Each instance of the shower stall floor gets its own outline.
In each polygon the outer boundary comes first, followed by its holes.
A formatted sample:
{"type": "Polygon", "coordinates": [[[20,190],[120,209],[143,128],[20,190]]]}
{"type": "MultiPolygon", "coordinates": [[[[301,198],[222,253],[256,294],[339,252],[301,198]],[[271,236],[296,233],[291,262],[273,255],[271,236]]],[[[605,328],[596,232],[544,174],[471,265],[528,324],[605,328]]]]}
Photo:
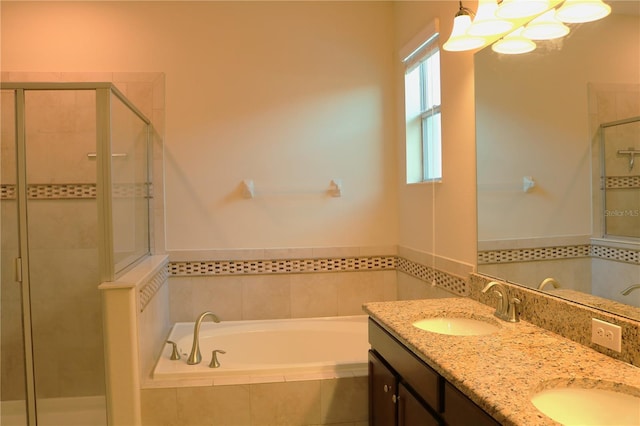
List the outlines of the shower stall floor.
{"type": "MultiPolygon", "coordinates": [[[[106,413],[106,401],[104,396],[92,396],[86,397],[39,399],[37,400],[38,422],[39,426],[107,426],[106,413]]],[[[26,414],[25,401],[2,401],[0,408],[0,423],[4,426],[26,426],[26,414]]]]}

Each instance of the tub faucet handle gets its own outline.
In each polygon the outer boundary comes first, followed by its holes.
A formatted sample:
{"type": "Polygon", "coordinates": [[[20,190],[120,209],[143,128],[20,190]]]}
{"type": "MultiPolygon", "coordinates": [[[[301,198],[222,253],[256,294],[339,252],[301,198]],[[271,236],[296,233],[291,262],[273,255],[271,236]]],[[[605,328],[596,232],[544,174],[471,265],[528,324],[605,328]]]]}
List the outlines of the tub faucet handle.
{"type": "Polygon", "coordinates": [[[223,350],[221,350],[217,349],[212,351],[212,357],[211,361],[209,365],[210,368],[219,368],[221,364],[220,363],[218,360],[217,355],[218,353],[223,354],[227,353],[223,350]]]}
{"type": "Polygon", "coordinates": [[[166,343],[173,345],[172,346],[172,353],[170,357],[171,360],[179,360],[182,358],[181,357],[178,350],[177,345],[175,342],[169,340],[168,339],[166,343]]]}

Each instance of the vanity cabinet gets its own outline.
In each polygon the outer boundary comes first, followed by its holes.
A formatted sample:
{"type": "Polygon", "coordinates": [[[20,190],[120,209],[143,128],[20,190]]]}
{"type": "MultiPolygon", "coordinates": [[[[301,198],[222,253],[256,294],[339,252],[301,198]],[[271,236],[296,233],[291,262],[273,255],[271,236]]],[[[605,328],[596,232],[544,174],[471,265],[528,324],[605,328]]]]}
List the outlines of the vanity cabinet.
{"type": "Polygon", "coordinates": [[[410,426],[415,425],[436,426],[440,424],[436,416],[431,413],[425,404],[416,397],[404,384],[399,377],[374,351],[369,351],[369,384],[370,392],[369,415],[371,426],[388,426],[397,425],[410,426]]]}
{"type": "Polygon", "coordinates": [[[374,426],[384,426],[449,425],[500,426],[496,421],[412,352],[387,332],[374,321],[369,319],[369,341],[371,345],[369,356],[369,425],[374,426]]]}

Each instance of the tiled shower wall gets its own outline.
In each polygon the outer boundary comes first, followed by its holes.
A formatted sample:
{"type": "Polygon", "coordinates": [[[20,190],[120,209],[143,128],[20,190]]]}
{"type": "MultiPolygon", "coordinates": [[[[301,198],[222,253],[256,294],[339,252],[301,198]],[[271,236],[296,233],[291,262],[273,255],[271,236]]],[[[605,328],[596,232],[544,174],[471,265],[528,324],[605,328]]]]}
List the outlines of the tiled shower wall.
{"type": "MultiPolygon", "coordinates": [[[[95,185],[95,162],[88,160],[86,153],[96,151],[95,104],[95,93],[90,91],[70,91],[57,92],[39,91],[26,93],[28,197],[29,275],[31,286],[32,329],[34,358],[38,396],[44,398],[87,395],[99,395],[104,393],[104,377],[100,307],[97,238],[97,210],[95,196],[85,196],[83,191],[73,195],[58,188],[76,184],[80,186],[95,185]],[[83,353],[82,357],[69,356],[69,353],[83,353]]],[[[16,213],[15,181],[3,177],[2,188],[3,212],[16,213]]],[[[20,309],[5,308],[5,303],[20,304],[19,300],[3,300],[3,322],[21,324],[20,309]],[[14,318],[7,318],[4,313],[11,311],[14,318]]],[[[3,362],[17,366],[22,364],[21,351],[13,349],[3,340],[3,362]]],[[[17,233],[10,227],[18,222],[3,216],[3,234],[13,234],[17,245],[17,233]]],[[[23,381],[24,377],[3,377],[3,387],[20,389],[15,380],[23,381]]],[[[10,284],[10,277],[4,276],[3,283],[10,284]]],[[[3,244],[3,255],[11,249],[3,244]]],[[[15,166],[10,164],[9,170],[15,174],[15,166]]],[[[10,265],[8,258],[3,260],[3,265],[10,265]]]]}
{"type": "MultiPolygon", "coordinates": [[[[39,398],[104,394],[104,374],[101,302],[97,287],[99,283],[97,237],[96,175],[95,160],[88,159],[87,154],[96,151],[95,96],[92,91],[66,91],[55,95],[50,92],[33,92],[40,100],[27,98],[29,126],[28,138],[29,200],[30,276],[33,288],[31,298],[36,376],[39,398]],[[40,163],[34,163],[35,155],[29,156],[30,152],[39,154],[40,163]],[[69,354],[82,353],[80,357],[69,354]]],[[[154,172],[161,177],[162,137],[164,122],[164,76],[158,73],[132,74],[92,73],[2,73],[2,80],[8,82],[53,82],[112,81],[145,114],[154,119],[154,172]]],[[[12,368],[3,368],[2,399],[21,399],[24,379],[21,331],[21,316],[19,291],[4,292],[14,280],[12,267],[3,267],[2,324],[2,364],[12,368]]],[[[15,193],[14,165],[3,163],[2,196],[2,264],[12,266],[18,238],[9,225],[17,223],[15,193]]],[[[153,213],[157,223],[162,224],[162,180],[155,179],[156,196],[153,213]]],[[[162,226],[155,230],[156,251],[164,251],[162,226]]],[[[9,144],[3,144],[3,158],[15,158],[15,151],[7,151],[9,144]]],[[[14,140],[12,135],[4,134],[9,125],[3,127],[3,138],[14,140]]]]}

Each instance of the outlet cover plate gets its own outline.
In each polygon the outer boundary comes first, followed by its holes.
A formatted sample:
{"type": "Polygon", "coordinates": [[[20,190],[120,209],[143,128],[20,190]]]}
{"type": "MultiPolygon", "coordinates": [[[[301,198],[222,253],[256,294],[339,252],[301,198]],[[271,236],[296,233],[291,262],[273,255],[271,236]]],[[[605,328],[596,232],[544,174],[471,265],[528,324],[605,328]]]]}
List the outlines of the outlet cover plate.
{"type": "Polygon", "coordinates": [[[592,318],[592,343],[594,343],[618,352],[621,352],[621,327],[598,319],[592,318]]]}

